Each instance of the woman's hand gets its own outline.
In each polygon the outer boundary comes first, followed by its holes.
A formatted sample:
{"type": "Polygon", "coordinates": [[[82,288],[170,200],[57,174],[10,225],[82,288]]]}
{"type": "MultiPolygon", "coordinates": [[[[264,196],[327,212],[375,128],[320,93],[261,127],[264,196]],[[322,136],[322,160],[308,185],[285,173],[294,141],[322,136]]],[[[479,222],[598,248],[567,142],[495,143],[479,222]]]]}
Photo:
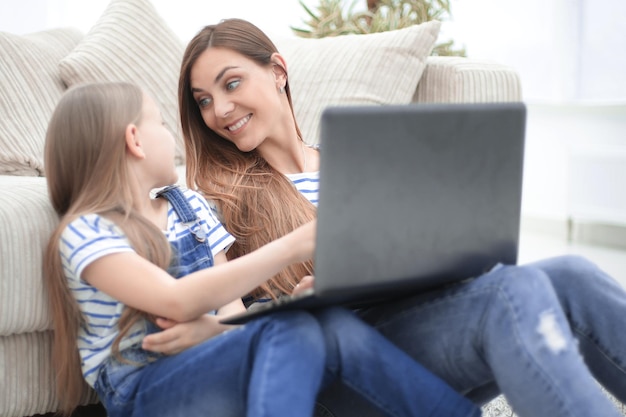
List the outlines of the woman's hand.
{"type": "Polygon", "coordinates": [[[314,276],[310,275],[307,275],[302,278],[300,282],[296,285],[292,292],[293,296],[294,295],[298,294],[308,289],[313,288],[314,284],[314,276]]]}
{"type": "Polygon", "coordinates": [[[142,343],[142,348],[151,351],[171,355],[177,354],[188,348],[192,347],[233,327],[225,325],[219,323],[220,317],[213,315],[205,314],[194,320],[186,322],[177,322],[173,320],[162,318],[158,318],[156,323],[163,331],[145,336],[142,343]]]}

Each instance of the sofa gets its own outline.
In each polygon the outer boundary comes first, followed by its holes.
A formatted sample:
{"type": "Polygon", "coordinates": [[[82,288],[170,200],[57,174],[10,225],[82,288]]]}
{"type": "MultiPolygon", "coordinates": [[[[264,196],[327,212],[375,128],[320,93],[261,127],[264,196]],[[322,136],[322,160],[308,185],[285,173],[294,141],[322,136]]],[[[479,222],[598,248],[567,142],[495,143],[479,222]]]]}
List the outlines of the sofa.
{"type": "MultiPolygon", "coordinates": [[[[122,80],[136,82],[155,98],[161,107],[165,121],[179,139],[177,150],[180,180],[184,181],[184,153],[177,114],[176,94],[179,65],[184,46],[149,0],[112,0],[94,26],[86,34],[72,28],[60,28],[24,35],[0,32],[0,187],[0,272],[0,417],[18,417],[56,411],[57,405],[53,367],[50,358],[53,329],[42,279],[42,253],[57,219],[48,200],[43,162],[43,148],[47,124],[55,105],[65,90],[76,84],[93,81],[122,80]]],[[[305,139],[312,143],[317,142],[319,114],[325,106],[349,104],[379,105],[415,102],[495,102],[522,100],[519,75],[510,68],[495,62],[465,58],[430,56],[439,33],[440,23],[433,21],[409,28],[384,33],[321,39],[278,37],[274,39],[287,61],[296,114],[305,139]]],[[[506,403],[499,398],[493,415],[506,415],[506,403]]],[[[84,400],[84,404],[98,402],[92,391],[84,400]]]]}

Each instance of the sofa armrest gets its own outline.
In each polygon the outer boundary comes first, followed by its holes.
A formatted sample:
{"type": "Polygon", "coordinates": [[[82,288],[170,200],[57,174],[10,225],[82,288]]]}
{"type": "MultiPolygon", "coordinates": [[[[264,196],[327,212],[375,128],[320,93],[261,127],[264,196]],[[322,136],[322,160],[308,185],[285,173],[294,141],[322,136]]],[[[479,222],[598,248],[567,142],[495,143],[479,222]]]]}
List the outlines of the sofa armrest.
{"type": "Polygon", "coordinates": [[[0,284],[0,336],[6,336],[12,334],[46,330],[52,328],[48,304],[42,279],[42,262],[44,250],[53,229],[58,224],[58,219],[48,199],[45,177],[25,176],[12,176],[0,175],[0,185],[3,191],[0,207],[0,284]]]}
{"type": "Polygon", "coordinates": [[[515,102],[522,101],[521,84],[519,76],[512,68],[492,61],[482,60],[460,57],[440,57],[432,56],[427,59],[427,65],[420,80],[413,98],[413,102],[439,103],[443,102],[458,103],[503,102],[515,102]]]}

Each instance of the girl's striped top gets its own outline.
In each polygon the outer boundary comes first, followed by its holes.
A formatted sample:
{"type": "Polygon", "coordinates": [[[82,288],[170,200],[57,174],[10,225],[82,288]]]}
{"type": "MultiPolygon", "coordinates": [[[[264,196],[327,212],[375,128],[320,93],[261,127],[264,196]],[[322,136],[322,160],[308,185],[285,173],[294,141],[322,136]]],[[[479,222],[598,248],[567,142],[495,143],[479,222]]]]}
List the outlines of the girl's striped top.
{"type": "MultiPolygon", "coordinates": [[[[97,214],[87,214],[76,219],[68,225],[61,236],[60,253],[68,284],[84,316],[84,322],[79,329],[78,344],[83,374],[87,382],[93,387],[99,367],[111,354],[111,346],[118,333],[118,324],[124,305],[81,279],[81,274],[90,263],[102,257],[116,253],[134,251],[120,228],[111,221],[97,214]]],[[[201,195],[191,190],[183,190],[184,194],[200,218],[200,225],[207,236],[207,243],[214,255],[228,248],[234,240],[217,219],[207,202],[201,195]]],[[[183,224],[170,204],[168,204],[167,230],[164,231],[169,241],[174,241],[192,232],[183,224]]],[[[120,351],[132,345],[140,344],[145,333],[145,325],[138,323],[127,334],[120,344],[120,351]]]]}

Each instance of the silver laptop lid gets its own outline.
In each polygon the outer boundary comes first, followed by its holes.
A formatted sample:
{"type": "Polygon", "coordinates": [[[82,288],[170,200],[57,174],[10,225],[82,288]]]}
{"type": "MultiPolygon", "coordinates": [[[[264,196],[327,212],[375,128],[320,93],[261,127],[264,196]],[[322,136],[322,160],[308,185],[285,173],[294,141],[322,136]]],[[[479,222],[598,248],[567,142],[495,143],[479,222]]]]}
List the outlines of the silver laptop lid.
{"type": "Polygon", "coordinates": [[[317,242],[315,262],[316,290],[318,294],[365,294],[394,289],[400,292],[415,288],[427,288],[476,276],[498,263],[516,264],[518,247],[526,110],[523,103],[475,104],[416,104],[407,105],[335,107],[327,108],[321,117],[320,156],[320,185],[317,242]]]}

